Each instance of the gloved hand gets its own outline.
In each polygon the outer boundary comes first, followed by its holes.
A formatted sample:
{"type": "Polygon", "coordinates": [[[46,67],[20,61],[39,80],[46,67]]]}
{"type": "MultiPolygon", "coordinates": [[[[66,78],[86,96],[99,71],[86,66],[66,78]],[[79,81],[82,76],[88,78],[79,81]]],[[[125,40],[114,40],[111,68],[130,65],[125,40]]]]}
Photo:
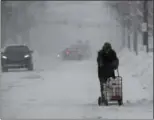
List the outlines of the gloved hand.
{"type": "Polygon", "coordinates": [[[103,67],[104,65],[105,64],[100,64],[99,67],[103,67]]]}
{"type": "Polygon", "coordinates": [[[113,64],[111,64],[113,69],[116,70],[117,69],[119,65],[119,61],[117,60],[116,60],[111,63],[113,64]]]}

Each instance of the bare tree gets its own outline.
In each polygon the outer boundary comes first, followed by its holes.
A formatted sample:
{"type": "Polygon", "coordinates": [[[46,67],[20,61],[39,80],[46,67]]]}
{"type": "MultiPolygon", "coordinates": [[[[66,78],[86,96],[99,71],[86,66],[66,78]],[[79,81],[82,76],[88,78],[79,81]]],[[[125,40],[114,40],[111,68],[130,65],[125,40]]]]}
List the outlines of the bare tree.
{"type": "MultiPolygon", "coordinates": [[[[30,45],[29,32],[30,29],[37,24],[36,19],[35,21],[35,16],[32,11],[30,11],[33,6],[34,8],[33,4],[34,4],[38,3],[37,1],[2,1],[2,30],[2,42],[1,47],[4,47],[6,42],[6,41],[11,39],[14,43],[18,43],[17,38],[17,36],[19,36],[21,37],[20,41],[29,45],[30,45]]],[[[37,9],[41,9],[39,7],[35,7],[35,8],[37,12],[37,9]]],[[[43,2],[39,2],[40,3],[39,4],[43,5],[43,2]]]]}
{"type": "MultiPolygon", "coordinates": [[[[122,27],[127,27],[128,33],[128,48],[130,48],[130,33],[135,32],[134,37],[134,44],[136,44],[137,35],[135,34],[139,33],[143,34],[142,25],[143,25],[143,21],[145,16],[144,15],[144,3],[146,2],[142,1],[113,1],[111,3],[111,1],[106,3],[114,10],[116,10],[119,15],[118,18],[120,15],[121,20],[118,21],[124,26],[122,27]],[[135,16],[134,13],[134,9],[135,11],[135,16]],[[134,29],[136,30],[138,31],[134,31],[134,29]],[[135,24],[136,28],[134,26],[135,24]]],[[[153,2],[152,0],[150,1],[151,0],[147,1],[148,14],[147,15],[148,35],[153,35],[153,2]]],[[[134,49],[136,50],[136,45],[134,45],[134,49]]],[[[148,40],[147,38],[147,42],[148,43],[148,40]]],[[[149,45],[147,44],[147,46],[149,45]]]]}

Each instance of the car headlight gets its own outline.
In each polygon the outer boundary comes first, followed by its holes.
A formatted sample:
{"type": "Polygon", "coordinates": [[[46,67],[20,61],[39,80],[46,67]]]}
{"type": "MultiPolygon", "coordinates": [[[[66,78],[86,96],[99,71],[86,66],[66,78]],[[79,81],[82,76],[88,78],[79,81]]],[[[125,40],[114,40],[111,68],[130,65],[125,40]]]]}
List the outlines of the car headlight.
{"type": "Polygon", "coordinates": [[[3,59],[7,59],[7,57],[6,56],[2,56],[3,59]]]}
{"type": "Polygon", "coordinates": [[[57,56],[58,57],[60,57],[59,53],[57,56]]]}
{"type": "Polygon", "coordinates": [[[26,55],[23,57],[27,58],[31,56],[30,55],[26,55]]]}

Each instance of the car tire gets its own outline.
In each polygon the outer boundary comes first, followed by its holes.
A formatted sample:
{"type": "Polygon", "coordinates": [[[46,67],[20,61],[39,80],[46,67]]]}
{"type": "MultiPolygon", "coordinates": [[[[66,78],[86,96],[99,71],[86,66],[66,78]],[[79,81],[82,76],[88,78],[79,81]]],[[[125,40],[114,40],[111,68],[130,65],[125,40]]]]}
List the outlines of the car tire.
{"type": "Polygon", "coordinates": [[[78,60],[82,60],[82,55],[79,55],[78,58],[78,60]]]}
{"type": "Polygon", "coordinates": [[[8,68],[4,67],[2,67],[2,72],[8,72],[8,68]]]}
{"type": "Polygon", "coordinates": [[[118,100],[118,104],[119,106],[123,105],[123,100],[121,99],[122,100],[118,100]]]}
{"type": "Polygon", "coordinates": [[[28,70],[31,71],[33,71],[34,67],[33,69],[33,64],[29,64],[28,66],[28,70]]]}

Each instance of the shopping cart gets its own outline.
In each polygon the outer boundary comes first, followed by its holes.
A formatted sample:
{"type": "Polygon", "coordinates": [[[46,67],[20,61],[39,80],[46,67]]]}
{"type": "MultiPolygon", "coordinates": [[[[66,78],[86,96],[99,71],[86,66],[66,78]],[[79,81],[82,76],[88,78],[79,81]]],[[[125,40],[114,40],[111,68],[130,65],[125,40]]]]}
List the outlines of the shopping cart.
{"type": "Polygon", "coordinates": [[[104,93],[104,97],[102,99],[102,96],[98,98],[98,104],[99,106],[104,104],[105,105],[107,106],[109,102],[113,101],[117,101],[118,103],[118,105],[123,105],[123,101],[122,86],[122,77],[120,76],[119,75],[119,73],[117,69],[118,75],[118,76],[116,76],[114,80],[114,78],[108,78],[107,82],[105,83],[107,84],[103,84],[104,88],[103,95],[104,93]]]}

